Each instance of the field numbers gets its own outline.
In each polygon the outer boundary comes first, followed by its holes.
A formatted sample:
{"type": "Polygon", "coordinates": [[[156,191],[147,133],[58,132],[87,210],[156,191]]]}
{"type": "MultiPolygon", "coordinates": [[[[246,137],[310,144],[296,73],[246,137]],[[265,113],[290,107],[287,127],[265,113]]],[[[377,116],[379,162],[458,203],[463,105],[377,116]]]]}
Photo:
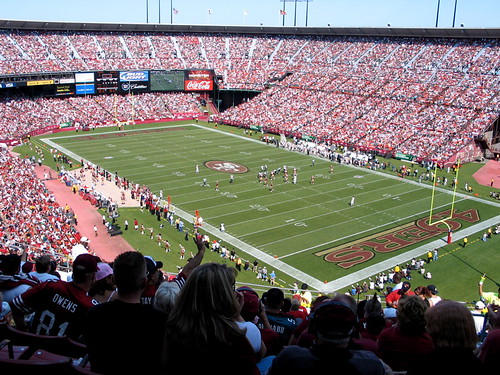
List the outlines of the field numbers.
{"type": "Polygon", "coordinates": [[[289,219],[284,221],[287,223],[292,223],[295,225],[293,226],[298,226],[307,227],[307,223],[306,225],[305,223],[300,221],[296,221],[296,219],[289,219]]]}
{"type": "Polygon", "coordinates": [[[172,172],[172,175],[174,175],[178,177],[182,177],[185,176],[185,173],[180,172],[178,171],[174,172],[172,172]]]}
{"type": "Polygon", "coordinates": [[[251,155],[252,153],[251,152],[241,151],[238,153],[245,155],[251,155]]]}
{"type": "Polygon", "coordinates": [[[138,160],[145,160],[148,158],[141,156],[136,156],[135,159],[138,160]]]}
{"type": "Polygon", "coordinates": [[[401,201],[401,198],[398,196],[394,196],[391,194],[384,194],[383,196],[384,198],[396,200],[401,201]]]}
{"type": "Polygon", "coordinates": [[[237,195],[229,192],[222,192],[220,193],[223,197],[224,196],[228,198],[237,198],[237,195]]]}
{"type": "Polygon", "coordinates": [[[129,154],[130,152],[130,151],[125,149],[121,149],[119,152],[123,154],[129,154]]]}
{"type": "Polygon", "coordinates": [[[331,176],[327,175],[320,173],[321,174],[316,174],[315,177],[325,179],[330,179],[330,177],[331,176]]]}
{"type": "Polygon", "coordinates": [[[107,147],[110,148],[114,148],[117,146],[113,144],[107,144],[107,147]]]}
{"type": "Polygon", "coordinates": [[[209,144],[213,142],[209,140],[202,139],[201,141],[200,139],[200,142],[209,144]]]}
{"type": "Polygon", "coordinates": [[[231,149],[231,147],[230,146],[220,145],[219,148],[226,149],[231,149]]]}
{"type": "Polygon", "coordinates": [[[253,204],[255,205],[250,205],[250,207],[259,211],[269,211],[267,212],[271,211],[266,207],[259,204],[253,204]]]}
{"type": "Polygon", "coordinates": [[[156,163],[155,164],[154,162],[153,167],[160,168],[164,168],[164,165],[156,163]]]}
{"type": "Polygon", "coordinates": [[[364,186],[362,185],[350,183],[346,185],[348,186],[348,187],[356,189],[360,189],[363,190],[364,188],[364,186]]]}

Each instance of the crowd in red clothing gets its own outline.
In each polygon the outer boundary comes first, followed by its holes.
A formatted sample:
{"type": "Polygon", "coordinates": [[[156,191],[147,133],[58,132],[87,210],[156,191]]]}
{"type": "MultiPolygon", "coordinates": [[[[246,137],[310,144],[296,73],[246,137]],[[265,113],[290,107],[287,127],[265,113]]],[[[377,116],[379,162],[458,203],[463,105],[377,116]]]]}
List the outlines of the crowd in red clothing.
{"type": "Polygon", "coordinates": [[[0,139],[8,139],[21,138],[34,131],[63,124],[68,122],[72,125],[77,125],[81,128],[87,126],[98,126],[102,124],[109,125],[117,122],[136,121],[151,119],[172,119],[187,116],[196,117],[202,115],[202,111],[199,105],[196,95],[187,93],[144,93],[131,96],[112,95],[67,97],[63,99],[59,98],[29,98],[20,96],[4,97],[0,99],[0,139]]]}
{"type": "Polygon", "coordinates": [[[48,254],[57,259],[62,259],[69,254],[74,244],[78,242],[79,236],[73,222],[72,209],[68,206],[62,206],[56,201],[54,196],[47,190],[43,182],[36,177],[32,160],[11,155],[8,151],[0,152],[0,182],[1,206],[0,249],[1,253],[18,252],[26,252],[28,259],[32,260],[43,254],[48,254]]]}
{"type": "MultiPolygon", "coordinates": [[[[500,76],[500,48],[497,40],[477,40],[356,37],[262,36],[247,35],[86,32],[13,31],[0,31],[0,52],[5,59],[0,61],[0,73],[49,71],[141,69],[166,69],[211,68],[222,78],[221,88],[260,90],[271,87],[255,98],[223,113],[217,120],[240,125],[259,125],[270,132],[312,136],[331,144],[354,146],[361,149],[393,154],[399,152],[427,160],[446,161],[488,128],[497,117],[500,110],[500,97],[496,94],[500,76]]],[[[1,111],[11,126],[1,125],[2,135],[19,136],[26,126],[41,127],[54,112],[63,120],[81,118],[83,123],[100,123],[112,121],[116,111],[120,119],[130,119],[131,104],[129,99],[104,97],[97,97],[90,103],[83,97],[46,104],[42,98],[43,110],[35,103],[12,103],[1,111]],[[91,107],[97,111],[81,111],[82,106],[91,107]]],[[[161,103],[161,97],[139,95],[136,105],[136,118],[161,118],[169,112],[161,103]],[[146,106],[152,100],[156,105],[146,106]]]]}

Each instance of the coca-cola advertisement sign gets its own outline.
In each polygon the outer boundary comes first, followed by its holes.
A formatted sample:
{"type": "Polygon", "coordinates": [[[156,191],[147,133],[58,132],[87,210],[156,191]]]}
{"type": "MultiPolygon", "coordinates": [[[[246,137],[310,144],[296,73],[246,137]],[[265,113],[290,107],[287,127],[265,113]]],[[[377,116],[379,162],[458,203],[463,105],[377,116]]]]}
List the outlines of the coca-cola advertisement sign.
{"type": "Polygon", "coordinates": [[[213,90],[213,81],[211,80],[185,80],[185,91],[209,91],[213,90]]]}

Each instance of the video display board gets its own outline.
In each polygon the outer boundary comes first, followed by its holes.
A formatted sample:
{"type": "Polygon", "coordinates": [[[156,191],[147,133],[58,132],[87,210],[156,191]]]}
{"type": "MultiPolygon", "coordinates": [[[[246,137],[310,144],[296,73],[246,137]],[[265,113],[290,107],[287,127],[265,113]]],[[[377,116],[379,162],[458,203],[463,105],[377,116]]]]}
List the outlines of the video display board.
{"type": "Polygon", "coordinates": [[[172,70],[171,71],[165,70],[151,70],[150,73],[150,77],[151,91],[184,91],[184,71],[180,71],[172,70]]]}

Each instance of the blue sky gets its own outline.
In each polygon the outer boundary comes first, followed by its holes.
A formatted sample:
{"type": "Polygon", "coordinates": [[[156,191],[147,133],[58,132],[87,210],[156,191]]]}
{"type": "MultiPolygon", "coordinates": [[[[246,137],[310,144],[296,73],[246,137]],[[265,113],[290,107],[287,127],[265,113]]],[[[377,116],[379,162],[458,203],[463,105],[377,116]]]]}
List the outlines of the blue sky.
{"type": "MultiPolygon", "coordinates": [[[[85,22],[146,23],[148,13],[148,23],[171,23],[170,3],[179,12],[173,16],[175,24],[250,25],[281,26],[283,21],[279,12],[283,7],[283,0],[100,0],[1,0],[1,19],[85,22]],[[149,12],[145,12],[147,3],[149,12]]],[[[440,1],[439,27],[452,27],[455,0],[309,0],[307,26],[314,26],[365,27],[385,27],[389,24],[393,27],[435,27],[438,3],[440,1]]],[[[473,28],[500,27],[500,0],[457,0],[455,27],[465,26],[473,28]]],[[[306,0],[287,0],[286,7],[285,26],[306,26],[306,0]],[[297,4],[297,11],[295,17],[295,4],[297,4]]]]}

